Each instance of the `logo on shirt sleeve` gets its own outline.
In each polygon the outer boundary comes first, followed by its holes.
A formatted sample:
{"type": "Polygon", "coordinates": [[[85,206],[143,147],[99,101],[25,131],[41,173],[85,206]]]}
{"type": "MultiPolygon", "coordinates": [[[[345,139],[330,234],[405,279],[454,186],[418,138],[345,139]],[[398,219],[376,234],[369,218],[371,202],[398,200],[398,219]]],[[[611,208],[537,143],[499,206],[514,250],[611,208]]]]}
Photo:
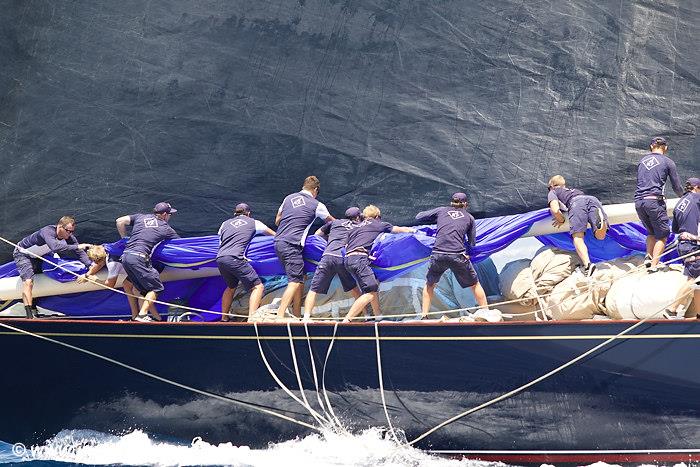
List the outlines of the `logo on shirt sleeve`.
{"type": "Polygon", "coordinates": [[[238,219],[233,221],[229,224],[235,228],[239,228],[247,224],[244,220],[240,219],[238,219]]]}
{"type": "Polygon", "coordinates": [[[644,165],[647,170],[650,170],[659,165],[660,165],[660,161],[654,156],[652,156],[642,160],[642,164],[644,165]]]}
{"type": "Polygon", "coordinates": [[[298,196],[293,198],[292,197],[291,202],[292,208],[297,208],[303,206],[305,206],[305,201],[303,196],[298,196]]]}
{"type": "Polygon", "coordinates": [[[464,213],[460,211],[447,211],[447,214],[454,220],[458,219],[463,218],[465,217],[464,213]]]}
{"type": "Polygon", "coordinates": [[[154,228],[158,227],[158,224],[157,219],[153,218],[147,218],[145,219],[144,220],[144,226],[147,228],[154,228]]]}
{"type": "Polygon", "coordinates": [[[680,211],[681,212],[685,212],[687,208],[690,204],[690,202],[688,199],[684,199],[676,206],[676,210],[680,211]]]}

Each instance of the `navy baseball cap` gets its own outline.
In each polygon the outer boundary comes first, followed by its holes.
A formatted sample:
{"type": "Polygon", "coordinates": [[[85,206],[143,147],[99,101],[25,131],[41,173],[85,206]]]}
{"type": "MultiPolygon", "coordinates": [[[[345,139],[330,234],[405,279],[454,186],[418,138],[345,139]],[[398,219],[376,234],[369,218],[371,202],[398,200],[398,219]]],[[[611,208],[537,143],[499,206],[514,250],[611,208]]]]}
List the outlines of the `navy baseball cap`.
{"type": "Polygon", "coordinates": [[[154,206],[153,211],[155,213],[168,213],[172,214],[177,212],[177,210],[173,208],[172,207],[169,203],[165,202],[159,202],[154,206]]]}
{"type": "Polygon", "coordinates": [[[238,203],[240,204],[236,205],[235,210],[237,212],[250,212],[251,209],[247,203],[238,203]]]}
{"type": "Polygon", "coordinates": [[[452,201],[453,201],[461,203],[465,203],[469,200],[467,200],[467,196],[466,194],[461,192],[457,192],[452,195],[452,201]]]}
{"type": "Polygon", "coordinates": [[[694,187],[700,187],[700,178],[694,177],[692,177],[688,179],[686,183],[691,186],[694,187]]]}
{"type": "Polygon", "coordinates": [[[348,219],[353,219],[357,217],[361,216],[361,212],[359,208],[357,207],[349,207],[345,212],[345,217],[348,219]]]}
{"type": "Polygon", "coordinates": [[[655,145],[659,146],[663,146],[667,145],[667,140],[663,137],[653,137],[651,141],[650,146],[654,146],[655,145]]]}

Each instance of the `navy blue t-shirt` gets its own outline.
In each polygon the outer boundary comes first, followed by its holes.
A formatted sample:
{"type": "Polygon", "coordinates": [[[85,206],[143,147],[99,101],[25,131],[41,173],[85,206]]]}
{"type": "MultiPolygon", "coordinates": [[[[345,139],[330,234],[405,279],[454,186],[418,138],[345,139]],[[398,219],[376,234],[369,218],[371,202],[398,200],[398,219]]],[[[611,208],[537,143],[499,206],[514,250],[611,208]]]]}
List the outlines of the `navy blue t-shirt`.
{"type": "Polygon", "coordinates": [[[570,210],[573,199],[578,196],[584,195],[583,191],[576,189],[561,187],[557,186],[549,190],[548,197],[548,204],[554,200],[558,200],[563,206],[562,210],[566,211],[570,210]]]}
{"type": "Polygon", "coordinates": [[[124,251],[149,255],[157,244],[165,240],[181,238],[167,222],[158,218],[153,214],[134,214],[129,216],[132,231],[124,251]]]}
{"type": "Polygon", "coordinates": [[[673,189],[678,196],[682,196],[684,191],[680,181],[674,161],[665,155],[658,153],[650,153],[640,159],[638,166],[637,183],[634,199],[640,200],[647,196],[663,196],[666,179],[670,178],[673,189]]]}
{"type": "Polygon", "coordinates": [[[693,235],[700,235],[700,193],[688,192],[679,201],[674,210],[672,228],[673,232],[679,234],[683,232],[687,232],[693,235]]]}
{"type": "Polygon", "coordinates": [[[347,219],[337,219],[327,223],[320,229],[328,238],[328,242],[323,254],[324,255],[343,257],[342,250],[345,246],[347,242],[349,232],[359,224],[347,219]]]}
{"type": "Polygon", "coordinates": [[[304,245],[309,230],[314,221],[317,217],[325,221],[330,215],[325,205],[314,198],[309,192],[302,190],[302,191],[288,195],[282,203],[278,211],[281,215],[280,223],[276,232],[275,241],[284,241],[291,244],[304,245]]]}
{"type": "Polygon", "coordinates": [[[391,232],[393,228],[392,224],[377,219],[369,218],[359,223],[356,227],[349,231],[347,241],[346,254],[356,250],[364,250],[368,252],[370,251],[374,241],[380,234],[391,232]]]}
{"type": "Polygon", "coordinates": [[[415,216],[418,222],[437,223],[437,230],[435,243],[433,251],[440,253],[465,253],[465,237],[468,237],[468,242],[470,246],[475,246],[476,230],[476,226],[474,218],[465,208],[443,207],[439,207],[428,211],[421,212],[415,216]]]}
{"type": "Polygon", "coordinates": [[[218,232],[220,244],[217,257],[227,256],[231,256],[243,259],[245,255],[246,249],[253,237],[257,234],[263,233],[267,230],[267,226],[261,222],[245,215],[240,215],[223,222],[218,232]]]}
{"type": "Polygon", "coordinates": [[[75,235],[71,234],[69,238],[65,240],[58,239],[56,232],[56,225],[48,225],[22,239],[18,244],[20,251],[24,253],[22,250],[41,256],[51,253],[61,254],[71,253],[77,255],[77,258],[85,265],[89,267],[92,263],[85,251],[79,248],[79,243],[75,235]]]}

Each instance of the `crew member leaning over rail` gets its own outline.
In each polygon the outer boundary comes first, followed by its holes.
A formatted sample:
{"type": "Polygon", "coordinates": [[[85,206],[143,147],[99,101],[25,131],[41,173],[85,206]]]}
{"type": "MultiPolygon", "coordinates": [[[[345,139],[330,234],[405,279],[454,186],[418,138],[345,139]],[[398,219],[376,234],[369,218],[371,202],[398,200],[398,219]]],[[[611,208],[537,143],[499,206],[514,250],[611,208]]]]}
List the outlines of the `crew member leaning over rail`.
{"type": "Polygon", "coordinates": [[[595,266],[590,260],[587,247],[583,239],[589,223],[593,229],[595,238],[599,240],[605,239],[609,224],[607,216],[604,211],[601,202],[594,196],[585,195],[583,191],[566,187],[566,182],[563,176],[555,175],[548,182],[548,204],[554,220],[551,224],[558,228],[565,223],[565,219],[561,211],[568,211],[570,227],[570,231],[575,249],[582,263],[584,276],[590,277],[595,270],[595,266]]]}
{"type": "Polygon", "coordinates": [[[686,191],[674,209],[672,226],[673,232],[679,235],[678,252],[680,256],[696,253],[684,259],[684,273],[688,278],[687,287],[680,291],[679,295],[685,295],[689,288],[694,288],[694,313],[700,316],[700,178],[689,178],[685,184],[686,191]]]}
{"type": "MultiPolygon", "coordinates": [[[[177,212],[169,203],[160,202],[153,208],[153,214],[135,214],[119,217],[116,221],[117,230],[122,238],[127,235],[127,226],[132,225],[132,232],[124,251],[121,260],[129,280],[144,297],[144,302],[137,316],[131,316],[136,321],[150,321],[151,319],[148,315],[150,305],[164,289],[159,272],[151,265],[151,255],[155,247],[164,240],[181,238],[168,223],[172,214],[177,212]]],[[[157,311],[150,310],[156,320],[162,320],[157,311]]],[[[127,295],[127,299],[136,303],[136,298],[127,295]]]]}
{"type": "Polygon", "coordinates": [[[476,225],[474,217],[467,210],[468,202],[466,193],[457,192],[452,195],[450,206],[446,207],[440,207],[427,211],[421,212],[416,215],[416,220],[422,223],[437,223],[437,231],[426,279],[426,285],[423,290],[422,317],[427,319],[435,287],[443,273],[448,269],[452,271],[461,287],[472,288],[477,304],[485,309],[488,305],[485,292],[479,281],[475,270],[465,249],[465,237],[470,247],[476,246],[476,225]]]}
{"type": "Polygon", "coordinates": [[[675,163],[667,156],[668,146],[666,139],[662,137],[654,137],[651,142],[650,147],[651,152],[641,158],[638,164],[637,185],[634,197],[636,210],[640,220],[648,232],[646,243],[647,255],[645,259],[645,264],[651,272],[655,272],[661,255],[664,251],[667,239],[670,233],[669,224],[664,192],[666,180],[670,178],[673,189],[679,197],[683,195],[683,190],[677,171],[675,163]]]}
{"type": "Polygon", "coordinates": [[[360,297],[355,300],[344,321],[348,322],[359,314],[369,304],[374,302],[373,308],[377,314],[379,308],[378,294],[379,284],[370,266],[371,257],[369,255],[374,241],[381,233],[416,233],[415,228],[394,226],[389,223],[380,220],[381,212],[375,205],[369,205],[363,209],[364,220],[348,233],[348,237],[344,262],[346,268],[356,281],[362,293],[360,297]]]}
{"type": "Polygon", "coordinates": [[[249,317],[258,308],[264,292],[264,287],[257,273],[248,262],[245,253],[251,241],[256,234],[274,236],[275,232],[260,221],[252,218],[249,204],[241,203],[235,207],[234,217],[223,222],[218,232],[220,243],[216,260],[218,268],[227,286],[222,295],[221,321],[228,321],[228,315],[233,299],[235,290],[240,283],[246,291],[251,291],[249,302],[249,317]]]}
{"type": "Polygon", "coordinates": [[[23,284],[22,297],[27,318],[37,318],[37,309],[33,302],[33,279],[35,272],[40,272],[42,261],[36,256],[43,256],[50,253],[55,253],[62,257],[74,259],[75,257],[87,267],[90,267],[92,263],[84,251],[92,245],[88,244],[80,244],[74,234],[76,222],[74,218],[69,216],[62,216],[56,225],[48,225],[22,239],[13,252],[13,258],[23,284]]]}

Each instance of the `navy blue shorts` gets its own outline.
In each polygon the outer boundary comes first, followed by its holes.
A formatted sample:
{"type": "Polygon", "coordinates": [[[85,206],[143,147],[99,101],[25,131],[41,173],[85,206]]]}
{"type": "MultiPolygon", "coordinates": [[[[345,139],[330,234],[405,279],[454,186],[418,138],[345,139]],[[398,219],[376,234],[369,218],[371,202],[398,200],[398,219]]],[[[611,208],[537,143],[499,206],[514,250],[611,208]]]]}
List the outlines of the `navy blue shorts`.
{"type": "Polygon", "coordinates": [[[323,255],[316,269],[311,282],[310,290],[316,293],[325,294],[328,292],[331,283],[336,274],[338,275],[345,292],[348,292],[356,286],[355,281],[345,267],[343,257],[328,255],[323,255]]]}
{"type": "Polygon", "coordinates": [[[152,265],[150,259],[137,255],[125,252],[121,258],[121,262],[127,275],[128,279],[141,294],[144,295],[149,292],[154,292],[158,293],[163,291],[164,287],[160,279],[160,274],[152,265]]]}
{"type": "Polygon", "coordinates": [[[256,285],[261,284],[261,280],[256,272],[246,260],[232,256],[223,256],[216,259],[217,265],[222,277],[226,283],[228,288],[235,289],[240,281],[246,291],[250,291],[256,285]]]}
{"type": "Polygon", "coordinates": [[[23,254],[16,249],[13,253],[13,258],[21,278],[24,281],[32,279],[35,273],[42,273],[42,266],[43,260],[23,254]]]}
{"type": "MultiPolygon", "coordinates": [[[[690,256],[691,261],[685,261],[684,264],[685,268],[684,271],[684,275],[694,279],[700,277],[700,259],[693,259],[693,256],[690,256]]],[[[696,252],[695,256],[700,258],[700,244],[686,241],[681,241],[678,246],[678,250],[679,256],[683,256],[692,252],[696,252]]]]}
{"type": "Polygon", "coordinates": [[[600,209],[602,213],[603,219],[607,225],[609,225],[607,215],[604,211],[601,202],[594,196],[583,195],[575,197],[569,212],[570,233],[586,232],[589,224],[594,231],[598,217],[597,210],[600,209]]]}
{"type": "Polygon", "coordinates": [[[285,241],[275,241],[274,246],[277,256],[284,268],[288,281],[288,282],[303,283],[304,281],[304,275],[303,246],[296,244],[292,244],[285,241]]]}
{"type": "Polygon", "coordinates": [[[449,269],[452,271],[461,287],[465,288],[473,286],[479,281],[475,270],[470,260],[463,254],[453,254],[435,253],[431,255],[430,264],[427,274],[426,280],[429,285],[433,285],[439,282],[440,278],[445,271],[449,269]]]}
{"type": "Polygon", "coordinates": [[[370,266],[370,262],[367,255],[350,255],[345,257],[344,264],[346,269],[354,279],[362,292],[363,293],[377,292],[379,288],[379,284],[370,266]]]}
{"type": "Polygon", "coordinates": [[[669,224],[669,218],[667,213],[665,201],[652,199],[635,200],[635,208],[640,220],[648,232],[648,234],[660,239],[664,239],[668,237],[670,233],[669,224]]]}

